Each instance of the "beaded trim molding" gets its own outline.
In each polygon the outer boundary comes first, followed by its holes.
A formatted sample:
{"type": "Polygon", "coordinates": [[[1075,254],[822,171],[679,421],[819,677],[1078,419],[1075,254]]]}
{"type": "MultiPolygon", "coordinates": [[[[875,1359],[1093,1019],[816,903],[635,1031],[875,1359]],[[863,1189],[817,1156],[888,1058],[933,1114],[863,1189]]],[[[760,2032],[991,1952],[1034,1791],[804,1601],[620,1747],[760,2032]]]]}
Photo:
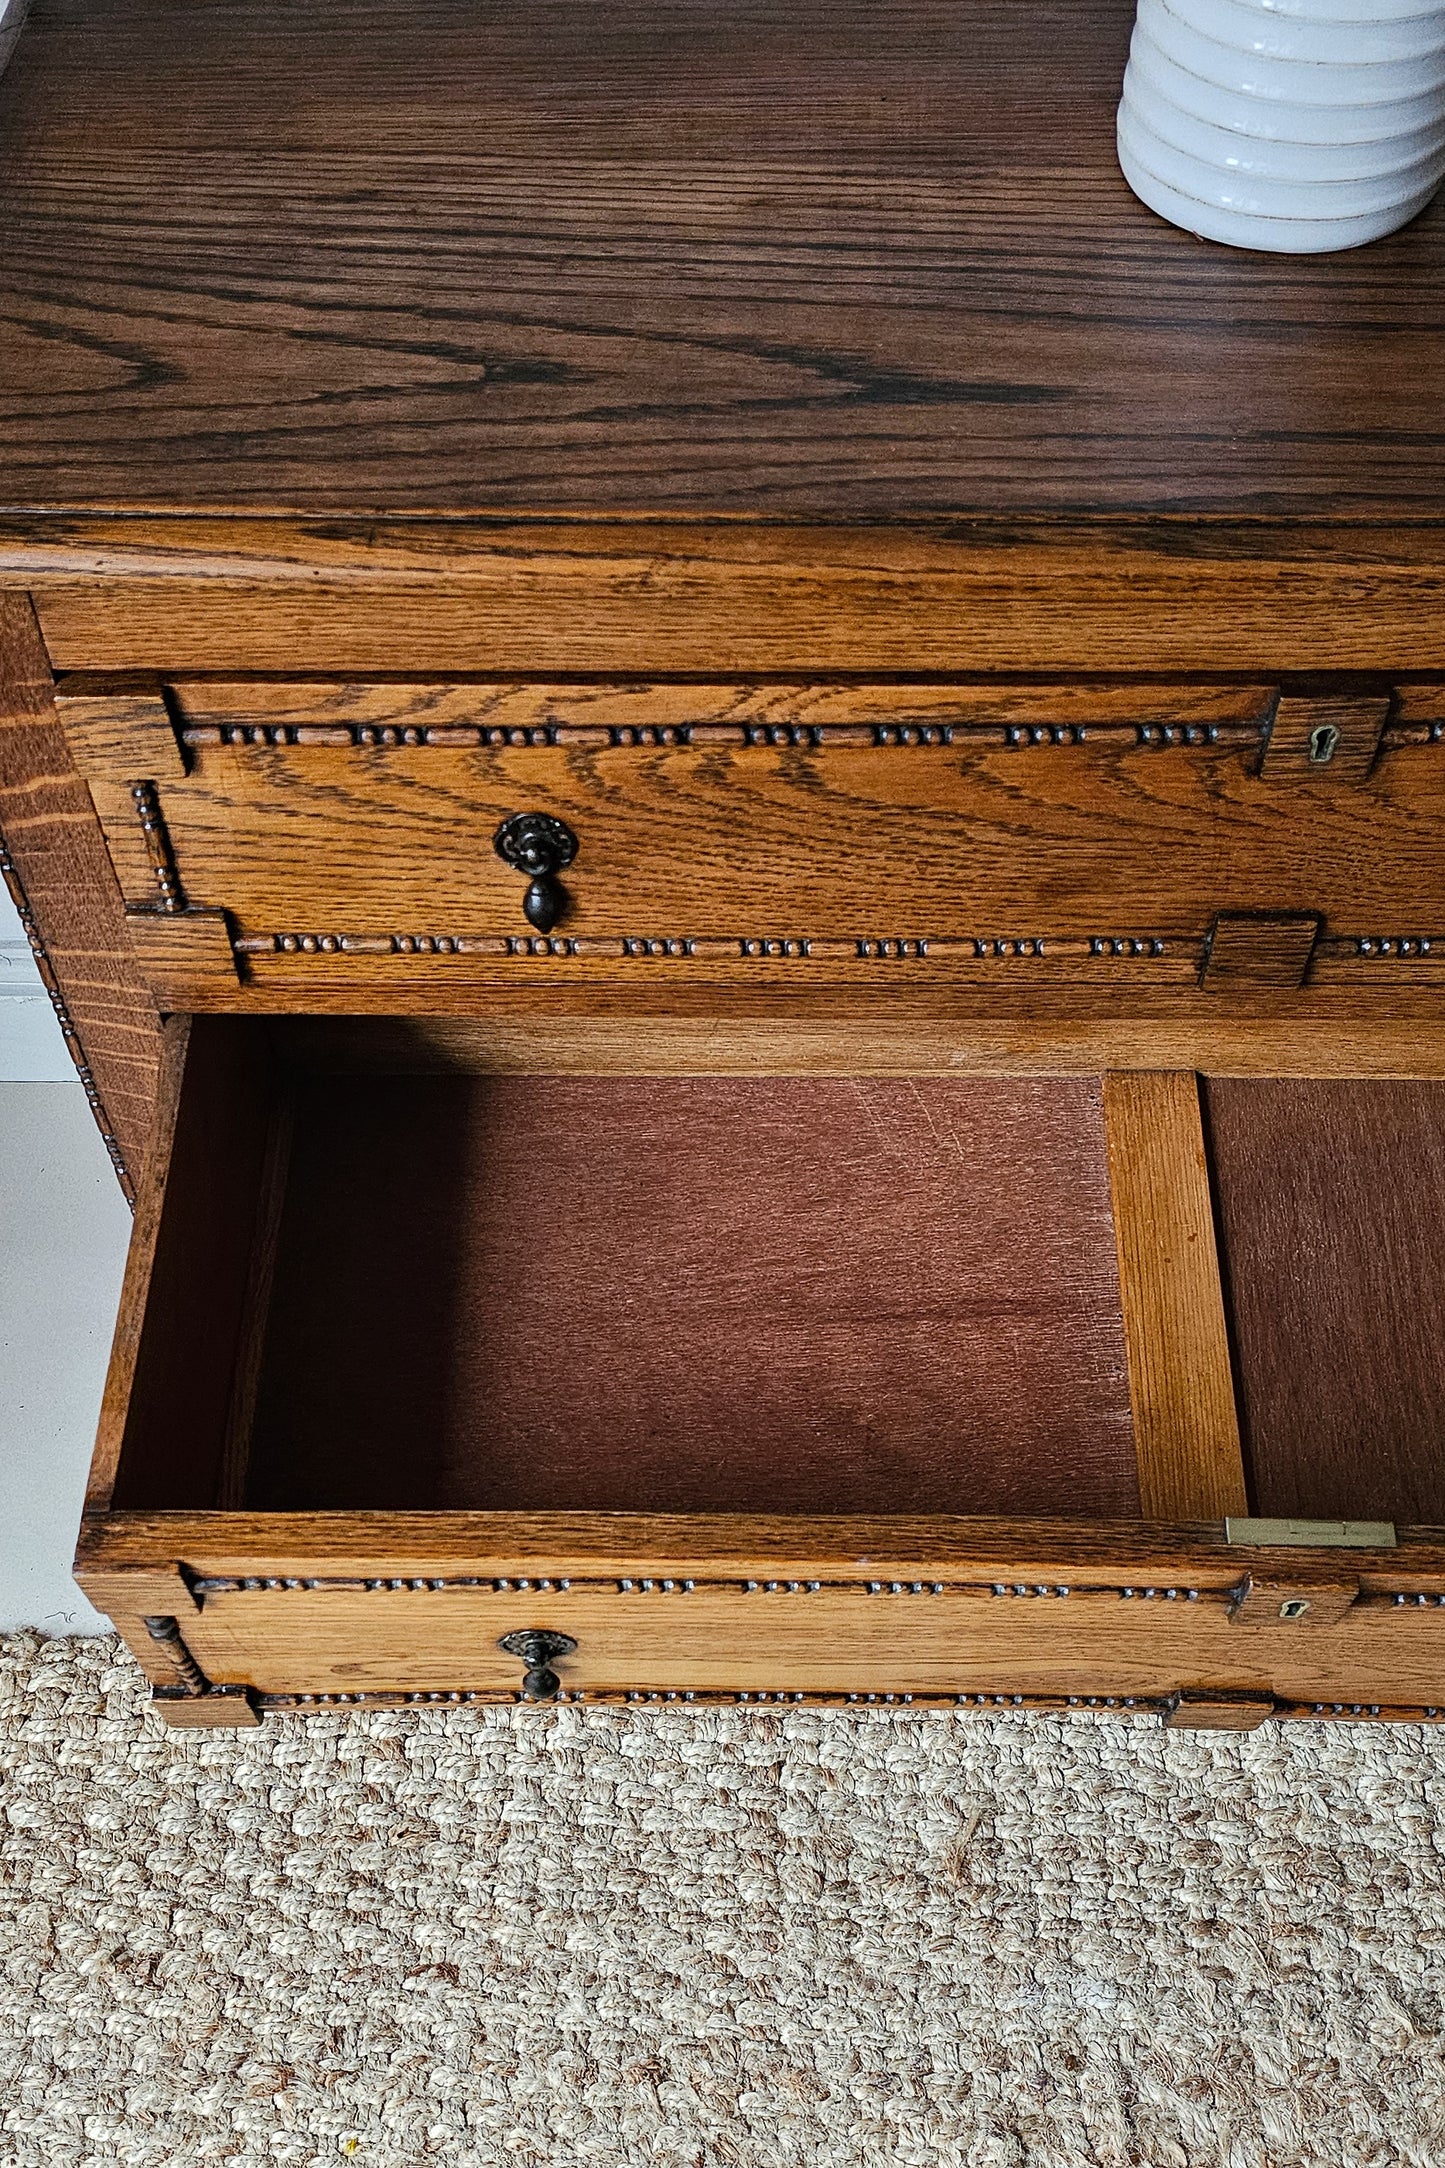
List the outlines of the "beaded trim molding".
{"type": "Polygon", "coordinates": [[[637,1575],[616,1577],[532,1576],[487,1577],[477,1576],[187,1576],[194,1597],[247,1593],[428,1593],[455,1591],[504,1595],[550,1593],[685,1597],[699,1592],[752,1595],[802,1597],[821,1593],[890,1598],[955,1595],[1000,1599],[1068,1599],[1074,1596],[1112,1597],[1119,1600],[1228,1601],[1232,1592],[1226,1587],[1205,1591],[1188,1586],[960,1581],[925,1578],[852,1580],[721,1578],[637,1575]]]}
{"type": "MultiPolygon", "coordinates": [[[[744,1707],[759,1710],[833,1709],[968,1710],[991,1713],[1165,1715],[1177,1705],[1174,1695],[1059,1695],[995,1692],[847,1692],[798,1690],[564,1689],[546,1702],[535,1702],[513,1689],[472,1689],[254,1694],[251,1698],[258,1711],[303,1713],[342,1708],[513,1706],[545,1711],[561,1706],[650,1708],[744,1707]]],[[[1273,1716],[1286,1721],[1359,1721],[1435,1723],[1445,1721],[1445,1706],[1432,1705],[1278,1701],[1273,1716]]]]}
{"type": "Polygon", "coordinates": [[[578,748],[589,750],[684,747],[716,749],[766,747],[796,749],[983,746],[1075,748],[1093,744],[1157,749],[1256,744],[1265,736],[1265,723],[1261,720],[1223,723],[1159,722],[1048,723],[938,722],[821,723],[750,721],[628,725],[555,721],[527,724],[234,723],[183,726],[178,738],[190,751],[222,747],[255,749],[314,748],[357,750],[578,748]]]}

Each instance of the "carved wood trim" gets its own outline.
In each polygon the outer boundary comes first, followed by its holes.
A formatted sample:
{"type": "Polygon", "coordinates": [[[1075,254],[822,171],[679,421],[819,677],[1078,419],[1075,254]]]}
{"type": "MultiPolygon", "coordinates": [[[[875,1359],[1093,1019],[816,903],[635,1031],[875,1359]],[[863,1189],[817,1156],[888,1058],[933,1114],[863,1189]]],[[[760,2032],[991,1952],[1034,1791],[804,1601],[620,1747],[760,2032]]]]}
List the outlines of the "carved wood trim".
{"type": "Polygon", "coordinates": [[[569,1689],[565,1687],[540,1705],[515,1689],[501,1688],[256,1694],[254,1700],[259,1709],[307,1712],[346,1706],[500,1705],[550,1708],[560,1705],[650,1707],[786,1707],[964,1709],[983,1711],[1115,1711],[1133,1714],[1164,1713],[1171,1696],[1067,1696],[1036,1693],[952,1693],[939,1691],[855,1692],[828,1690],[627,1689],[621,1688],[569,1689]]]}
{"type": "Polygon", "coordinates": [[[1276,1703],[1272,1694],[1211,1690],[1204,1691],[1182,1691],[1169,1698],[1164,1707],[1163,1720],[1165,1728],[1237,1732],[1253,1731],[1276,1714],[1276,1703]]]}
{"type": "Polygon", "coordinates": [[[148,1615],[143,1617],[142,1623],[151,1640],[163,1650],[176,1675],[178,1686],[186,1695],[198,1697],[210,1692],[210,1682],[189,1648],[181,1632],[178,1621],[174,1615],[148,1615]]]}
{"type": "MultiPolygon", "coordinates": [[[[247,1696],[251,1709],[306,1714],[352,1707],[558,1706],[654,1708],[748,1707],[763,1710],[790,1708],[962,1710],[995,1714],[1011,1712],[1168,1717],[1183,1705],[1197,1724],[1209,1703],[1235,1708],[1223,1695],[1068,1696],[1037,1693],[842,1692],[797,1690],[641,1689],[564,1689],[545,1705],[529,1701],[519,1690],[505,1688],[274,1694],[253,1693],[247,1696]]],[[[1262,1716],[1287,1721],[1445,1724],[1445,1705],[1301,1702],[1275,1698],[1262,1716]]],[[[243,1724],[252,1718],[242,1709],[230,1721],[243,1724]]],[[[1262,1705],[1263,1697],[1240,1697],[1262,1705]]],[[[1221,1728],[1206,1722],[1200,1728],[1221,1728]]]]}
{"type": "Polygon", "coordinates": [[[676,748],[717,749],[775,748],[815,750],[1001,746],[1011,748],[1130,746],[1159,750],[1259,744],[1265,731],[1259,723],[1120,722],[1007,724],[960,721],[929,723],[686,722],[646,725],[583,723],[388,725],[359,723],[190,725],[178,732],[180,744],[188,750],[236,749],[449,750],[556,748],[608,750],[676,748]]]}
{"type": "Polygon", "coordinates": [[[461,1576],[186,1576],[191,1592],[202,1604],[208,1595],[247,1593],[282,1594],[426,1594],[451,1591],[494,1594],[608,1594],[630,1598],[684,1598],[699,1592],[741,1593],[769,1598],[845,1593],[889,1600],[965,1595],[1007,1600],[1044,1601],[1096,1596],[1141,1602],[1226,1604],[1234,1600],[1237,1590],[1200,1588],[1186,1583],[1147,1585],[1100,1579],[1085,1569],[1084,1578],[1066,1583],[945,1580],[778,1579],[635,1576],[591,1578],[573,1576],[500,1578],[461,1576]]]}
{"type": "Polygon", "coordinates": [[[602,936],[318,931],[259,932],[240,935],[232,943],[237,958],[298,957],[424,960],[482,957],[500,962],[564,962],[589,960],[662,964],[776,962],[847,964],[1053,966],[1161,965],[1191,974],[1205,964],[1205,989],[1298,986],[1307,972],[1359,965],[1433,972],[1445,967],[1445,932],[1392,931],[1322,935],[1311,943],[1314,917],[1305,914],[1275,921],[1221,916],[1212,935],[1184,937],[1153,932],[1101,933],[1086,935],[864,935],[852,938],[787,934],[711,936],[668,934],[602,936]]]}
{"type": "Polygon", "coordinates": [[[237,956],[378,957],[424,958],[481,956],[503,960],[756,961],[1042,963],[1050,961],[1154,963],[1166,958],[1198,960],[1203,941],[1153,934],[949,936],[867,935],[852,938],[782,934],[722,936],[652,935],[586,936],[320,932],[286,931],[242,934],[233,943],[237,956]]]}
{"type": "Polygon", "coordinates": [[[151,1704],[167,1724],[186,1728],[225,1728],[258,1724],[257,1695],[246,1685],[212,1683],[184,1639],[177,1619],[170,1614],[144,1615],[139,1622],[154,1645],[162,1651],[175,1674],[176,1684],[169,1686],[152,1685],[151,1704]]]}
{"type": "Polygon", "coordinates": [[[186,909],[186,900],[179,870],[169,835],[155,782],[148,779],[136,779],[129,784],[131,797],[140,823],[160,900],[160,908],[166,913],[180,913],[186,909]]]}
{"type": "Polygon", "coordinates": [[[1315,961],[1367,961],[1376,963],[1417,964],[1434,961],[1437,966],[1445,961],[1445,937],[1434,935],[1390,933],[1381,934],[1332,936],[1321,939],[1315,946],[1315,961]]]}

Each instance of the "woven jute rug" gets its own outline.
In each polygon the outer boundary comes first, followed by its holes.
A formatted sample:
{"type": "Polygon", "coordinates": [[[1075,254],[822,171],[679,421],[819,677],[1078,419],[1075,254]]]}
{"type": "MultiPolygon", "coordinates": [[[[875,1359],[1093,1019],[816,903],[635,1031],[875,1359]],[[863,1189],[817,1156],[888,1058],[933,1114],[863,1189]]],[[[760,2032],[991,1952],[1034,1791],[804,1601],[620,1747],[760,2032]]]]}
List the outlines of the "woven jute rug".
{"type": "Polygon", "coordinates": [[[209,2162],[664,2168],[1015,2168],[1194,2168],[1384,2168],[1445,2163],[1445,1738],[1413,1727],[1272,1725],[1249,1737],[1166,1733],[1151,1723],[964,1713],[445,1709],[274,1719],[247,1734],[166,1734],[114,1641],[0,1643],[4,1922],[1,2156],[6,2168],[112,2168],[209,2162]]]}

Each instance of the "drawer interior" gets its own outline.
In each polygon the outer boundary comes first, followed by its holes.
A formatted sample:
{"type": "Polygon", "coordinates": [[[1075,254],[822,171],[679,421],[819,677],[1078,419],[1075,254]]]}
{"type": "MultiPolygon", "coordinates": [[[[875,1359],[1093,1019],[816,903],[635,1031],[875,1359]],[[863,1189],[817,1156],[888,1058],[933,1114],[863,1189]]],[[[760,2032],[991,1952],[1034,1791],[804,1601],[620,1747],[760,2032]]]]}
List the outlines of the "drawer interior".
{"type": "Polygon", "coordinates": [[[500,1073],[485,1053],[432,1055],[400,1026],[202,1017],[180,1024],[160,1191],[140,1223],[91,1502],[121,1510],[408,1511],[981,1515],[1182,1520],[1229,1512],[1445,1522],[1445,1348],[1440,1331],[1445,1085],[1273,1082],[1143,1078],[624,1073],[500,1073]]]}
{"type": "Polygon", "coordinates": [[[1099,1092],[1095,1083],[922,1078],[398,1077],[297,1079],[292,1147],[245,1494],[258,1507],[417,1506],[794,1513],[1046,1511],[1064,1490],[1103,1516],[1137,1512],[1128,1387],[1099,1092]]]}
{"type": "Polygon", "coordinates": [[[1206,1100],[1252,1489],[1263,1514],[1445,1524],[1445,1086],[1427,1081],[1211,1080],[1206,1100]]]}
{"type": "Polygon", "coordinates": [[[296,1060],[304,1035],[233,1019],[196,1019],[173,1161],[171,1217],[192,1183],[238,1228],[210,1248],[231,1262],[224,1292],[214,1272],[174,1271],[167,1303],[155,1301],[136,1385],[158,1454],[133,1421],[114,1504],[197,1507],[219,1502],[265,1510],[420,1508],[698,1512],[1138,1513],[1128,1377],[1098,1080],[389,1073],[296,1060]],[[205,1407],[177,1434],[165,1378],[221,1294],[236,1340],[223,1395],[224,1348],[192,1388],[205,1407]],[[207,1158],[218,1126],[228,1130],[228,1167],[241,1177],[222,1189],[207,1158]],[[203,1122],[202,1103],[220,1095],[228,1111],[203,1122]]]}

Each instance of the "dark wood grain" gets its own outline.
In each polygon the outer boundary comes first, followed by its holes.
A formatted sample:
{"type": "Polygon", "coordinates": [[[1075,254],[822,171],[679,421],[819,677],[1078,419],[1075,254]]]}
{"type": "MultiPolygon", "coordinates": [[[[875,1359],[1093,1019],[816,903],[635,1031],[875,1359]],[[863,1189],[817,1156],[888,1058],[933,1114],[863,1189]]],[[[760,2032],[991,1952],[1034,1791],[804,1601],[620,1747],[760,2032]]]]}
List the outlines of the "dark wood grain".
{"type": "Polygon", "coordinates": [[[1207,1087],[1224,1253],[1231,1293],[1255,1512],[1278,1515],[1445,1520],[1445,1189],[1445,1087],[1422,1083],[1215,1081],[1207,1087]]]}
{"type": "Polygon", "coordinates": [[[300,1090],[252,1466],[250,1501],[271,1507],[428,1504],[663,1509],[1133,1511],[1137,1503],[1112,1219],[1098,1088],[1089,1084],[927,1080],[437,1079],[325,1077],[300,1090]]]}
{"type": "Polygon", "coordinates": [[[158,1015],[125,941],[121,898],[88,790],[74,768],[54,710],[50,668],[28,596],[0,589],[0,868],[29,932],[66,1040],[126,1193],[134,1197],[153,1109],[158,1059],[158,1015]]]}
{"type": "Polygon", "coordinates": [[[1439,211],[1358,255],[1304,261],[1230,253],[1171,230],[1131,198],[1113,162],[1113,123],[1131,12],[1128,0],[1045,0],[1022,37],[1009,1],[639,0],[516,11],[493,0],[352,0],[299,14],[268,0],[41,0],[0,92],[0,259],[6,264],[3,449],[9,502],[273,504],[328,508],[536,505],[782,509],[874,516],[921,510],[1158,508],[1435,519],[1445,486],[1439,211]]]}

